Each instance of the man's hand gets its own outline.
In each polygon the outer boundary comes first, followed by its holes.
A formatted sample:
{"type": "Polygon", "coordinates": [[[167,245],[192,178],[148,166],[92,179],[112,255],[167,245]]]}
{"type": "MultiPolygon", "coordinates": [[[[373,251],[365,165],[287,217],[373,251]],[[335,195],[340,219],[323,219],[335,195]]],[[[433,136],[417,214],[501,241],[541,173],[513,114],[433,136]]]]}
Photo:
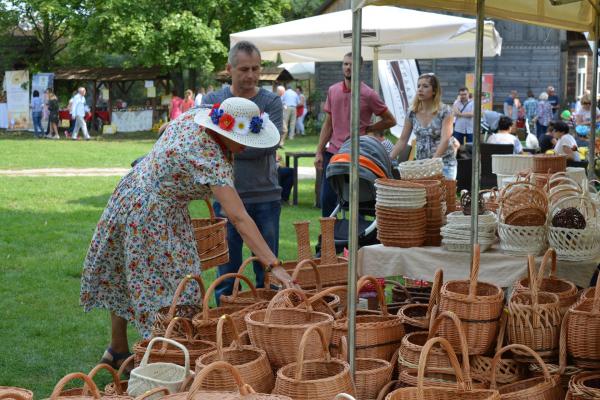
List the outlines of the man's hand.
{"type": "Polygon", "coordinates": [[[323,154],[321,151],[317,151],[315,156],[315,160],[314,162],[315,168],[321,170],[323,167],[323,154]]]}

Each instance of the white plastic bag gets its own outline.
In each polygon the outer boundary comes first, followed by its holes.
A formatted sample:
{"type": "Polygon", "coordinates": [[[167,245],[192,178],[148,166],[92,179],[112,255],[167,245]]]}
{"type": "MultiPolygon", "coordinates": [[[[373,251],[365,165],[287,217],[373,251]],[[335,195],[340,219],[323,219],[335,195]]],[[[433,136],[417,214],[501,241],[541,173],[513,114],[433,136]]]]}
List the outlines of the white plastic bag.
{"type": "Polygon", "coordinates": [[[529,149],[536,149],[536,150],[540,148],[538,138],[534,135],[535,134],[529,133],[526,138],[526,145],[525,147],[529,149]]]}

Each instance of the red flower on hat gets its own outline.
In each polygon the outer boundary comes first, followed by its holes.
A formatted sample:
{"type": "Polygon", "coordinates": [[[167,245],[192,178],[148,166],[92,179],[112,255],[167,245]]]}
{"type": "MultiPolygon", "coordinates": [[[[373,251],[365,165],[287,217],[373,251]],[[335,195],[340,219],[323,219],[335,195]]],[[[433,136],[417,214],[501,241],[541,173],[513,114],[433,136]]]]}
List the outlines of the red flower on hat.
{"type": "Polygon", "coordinates": [[[224,113],[222,117],[219,119],[219,123],[218,124],[220,128],[227,131],[231,131],[233,128],[235,121],[234,117],[228,113],[224,113]]]}

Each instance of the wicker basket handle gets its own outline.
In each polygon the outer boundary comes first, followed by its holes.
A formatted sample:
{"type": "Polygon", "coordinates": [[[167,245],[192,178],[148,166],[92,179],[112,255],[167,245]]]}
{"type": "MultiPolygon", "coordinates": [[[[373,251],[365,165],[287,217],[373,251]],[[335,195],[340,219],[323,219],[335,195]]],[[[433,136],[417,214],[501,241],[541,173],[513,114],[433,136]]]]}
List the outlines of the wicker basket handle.
{"type": "Polygon", "coordinates": [[[16,391],[7,391],[0,394],[0,400],[2,399],[21,400],[27,400],[29,399],[22,394],[16,391]]]}
{"type": "Polygon", "coordinates": [[[354,397],[348,394],[344,393],[340,393],[336,395],[333,400],[337,400],[341,399],[348,400],[356,400],[354,397]]]}
{"type": "Polygon", "coordinates": [[[241,396],[247,396],[256,392],[250,386],[244,382],[242,377],[237,368],[224,361],[215,361],[202,369],[197,375],[186,397],[186,400],[192,400],[198,396],[195,396],[196,392],[200,391],[204,380],[210,373],[217,369],[229,371],[232,376],[241,396]]]}
{"type": "Polygon", "coordinates": [[[541,368],[546,382],[550,382],[552,378],[546,364],[540,357],[537,352],[533,351],[531,348],[521,344],[512,344],[504,347],[497,352],[493,358],[491,364],[491,368],[490,389],[497,389],[496,379],[497,369],[497,365],[501,358],[502,354],[508,351],[516,349],[526,352],[534,358],[541,368]]]}
{"type": "Polygon", "coordinates": [[[225,323],[228,323],[233,332],[233,336],[232,347],[237,350],[242,349],[242,345],[237,328],[234,321],[230,315],[224,314],[219,318],[217,326],[216,339],[217,340],[216,345],[217,350],[218,360],[224,361],[223,346],[223,338],[224,334],[223,331],[225,323]]]}
{"type": "MultiPolygon", "coordinates": [[[[87,375],[92,379],[97,375],[99,371],[103,370],[107,370],[111,374],[117,395],[122,395],[123,393],[121,385],[121,380],[118,372],[111,366],[104,363],[102,363],[95,366],[87,375]]],[[[83,395],[86,396],[89,394],[89,389],[86,382],[83,388],[83,395]]]]}
{"type": "Polygon", "coordinates": [[[186,347],[179,343],[173,340],[162,337],[154,337],[149,343],[142,359],[139,366],[144,368],[148,363],[152,348],[156,342],[161,341],[166,342],[169,344],[178,348],[183,352],[185,361],[185,378],[189,375],[190,371],[190,367],[189,352],[186,347]]]}
{"type": "Polygon", "coordinates": [[[322,282],[320,274],[317,265],[314,261],[309,259],[306,259],[299,262],[296,266],[291,277],[292,282],[296,282],[298,278],[299,272],[300,274],[302,267],[309,264],[312,268],[315,276],[316,284],[316,290],[321,292],[322,288],[322,282]]]}
{"type": "Polygon", "coordinates": [[[400,383],[400,381],[398,380],[392,380],[382,387],[379,392],[376,400],[384,400],[387,395],[394,387],[400,383]]]}
{"type": "Polygon", "coordinates": [[[294,294],[299,296],[304,304],[305,304],[308,311],[313,311],[312,306],[303,290],[293,288],[289,288],[280,291],[272,298],[267,307],[265,312],[264,323],[268,323],[271,321],[271,317],[272,311],[276,306],[281,298],[290,294],[294,294]]]}
{"type": "Polygon", "coordinates": [[[133,354],[130,356],[122,362],[118,370],[119,377],[124,376],[126,369],[129,365],[133,366],[134,364],[135,358],[135,354],[133,354]]]}
{"type": "Polygon", "coordinates": [[[413,299],[412,296],[406,287],[395,280],[387,279],[383,282],[387,285],[390,285],[395,287],[401,290],[404,294],[409,302],[412,302],[413,299]]]}
{"type": "Polygon", "coordinates": [[[539,295],[539,285],[538,280],[535,268],[536,265],[534,256],[530,254],[528,257],[528,263],[529,285],[531,296],[531,306],[534,311],[533,319],[534,317],[533,323],[534,327],[539,327],[541,322],[539,310],[539,303],[538,299],[539,295]]]}
{"type": "Polygon", "coordinates": [[[456,377],[457,386],[459,390],[463,389],[465,384],[462,369],[455,353],[449,342],[445,338],[437,337],[427,341],[423,347],[419,359],[418,366],[417,389],[417,399],[425,399],[424,392],[424,376],[429,354],[434,345],[439,343],[446,352],[447,354],[456,377]]]}
{"type": "Polygon", "coordinates": [[[311,334],[315,331],[318,335],[321,343],[324,356],[326,361],[330,361],[331,358],[328,347],[329,343],[322,329],[318,326],[312,325],[305,331],[303,335],[299,346],[296,364],[295,380],[301,380],[304,360],[304,355],[307,344],[311,334]]]}
{"type": "Polygon", "coordinates": [[[556,278],[557,268],[557,255],[555,249],[549,248],[544,255],[543,259],[542,259],[537,278],[538,287],[542,288],[541,287],[542,281],[545,277],[546,265],[551,261],[550,273],[549,278],[551,279],[556,278]]]}
{"type": "Polygon", "coordinates": [[[600,277],[598,277],[597,280],[595,290],[594,299],[591,311],[591,314],[596,314],[600,313],[600,277]]]}
{"type": "Polygon", "coordinates": [[[472,388],[472,380],[470,374],[470,367],[468,350],[469,350],[468,342],[461,322],[458,316],[451,311],[445,311],[440,313],[434,321],[427,338],[429,340],[433,338],[444,319],[450,319],[453,323],[459,335],[459,339],[460,343],[463,366],[463,370],[465,389],[470,391],[472,388]]]}
{"type": "Polygon", "coordinates": [[[477,291],[478,278],[480,266],[480,247],[479,243],[475,243],[473,251],[473,257],[470,274],[470,278],[468,298],[467,299],[472,301],[476,299],[477,291]]]}
{"type": "Polygon", "coordinates": [[[375,287],[382,315],[387,316],[389,315],[385,298],[385,294],[381,286],[375,277],[366,275],[360,278],[357,282],[357,296],[362,287],[368,282],[369,282],[375,287]]]}
{"type": "MultiPolygon", "coordinates": [[[[188,320],[183,318],[175,317],[169,323],[165,332],[164,337],[166,338],[173,339],[174,328],[181,324],[183,325],[187,340],[189,341],[193,340],[192,328],[188,320]]],[[[167,350],[167,342],[164,342],[161,348],[160,352],[164,355],[167,350]]]]}
{"type": "Polygon", "coordinates": [[[567,366],[567,333],[569,314],[568,310],[561,323],[561,327],[559,341],[559,372],[558,372],[561,376],[565,373],[567,366]]]}
{"type": "Polygon", "coordinates": [[[204,199],[205,202],[207,206],[209,212],[209,216],[211,223],[214,223],[216,220],[216,216],[211,201],[208,199],[204,199]]]}
{"type": "Polygon", "coordinates": [[[495,352],[497,352],[504,346],[504,342],[506,333],[506,329],[508,324],[508,312],[505,308],[502,312],[500,320],[500,326],[496,342],[496,345],[495,352]]]}
{"type": "Polygon", "coordinates": [[[435,271],[434,280],[426,314],[426,318],[429,319],[434,306],[439,303],[441,288],[443,285],[443,271],[441,268],[435,271]]]}
{"type": "Polygon", "coordinates": [[[162,393],[167,396],[171,394],[168,388],[164,387],[158,387],[147,391],[141,395],[135,398],[134,400],[144,400],[156,394],[161,393],[162,393]]]}
{"type": "Polygon", "coordinates": [[[202,316],[205,321],[209,319],[209,305],[210,297],[213,293],[217,286],[227,279],[234,278],[238,278],[246,283],[250,289],[254,298],[259,298],[255,287],[250,280],[250,279],[243,275],[235,273],[228,273],[222,275],[215,279],[206,291],[204,295],[202,309],[202,316]]]}
{"type": "MultiPolygon", "coordinates": [[[[243,261],[238,270],[238,274],[242,275],[246,268],[253,262],[258,261],[263,268],[267,267],[262,263],[258,257],[252,256],[243,261]]],[[[232,299],[236,299],[238,295],[239,291],[240,283],[240,279],[236,277],[234,284],[232,294],[232,299]]],[[[265,271],[264,285],[265,289],[270,287],[270,273],[265,271]]]]}
{"type": "Polygon", "coordinates": [[[309,303],[313,304],[315,302],[325,298],[328,295],[337,293],[342,292],[347,292],[347,286],[343,286],[339,285],[341,286],[333,286],[326,288],[312,296],[308,299],[309,303]]]}
{"type": "Polygon", "coordinates": [[[201,276],[197,275],[186,275],[179,284],[173,296],[173,299],[167,315],[167,320],[171,320],[175,314],[176,307],[188,283],[192,280],[196,281],[200,287],[201,295],[204,296],[206,291],[203,280],[202,280],[201,276]]]}
{"type": "Polygon", "coordinates": [[[101,396],[97,387],[93,380],[87,375],[80,372],[72,373],[65,376],[57,383],[52,392],[50,396],[50,400],[55,400],[61,397],[60,394],[63,390],[64,386],[69,382],[76,379],[80,379],[84,381],[85,385],[90,388],[92,396],[96,399],[100,399],[101,396]]]}

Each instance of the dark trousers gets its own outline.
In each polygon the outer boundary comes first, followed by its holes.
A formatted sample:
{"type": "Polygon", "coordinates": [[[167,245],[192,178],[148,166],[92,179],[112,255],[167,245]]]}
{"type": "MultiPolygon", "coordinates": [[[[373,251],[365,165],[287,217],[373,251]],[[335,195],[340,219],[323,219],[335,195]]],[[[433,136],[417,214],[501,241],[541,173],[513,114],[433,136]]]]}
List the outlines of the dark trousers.
{"type": "Polygon", "coordinates": [[[545,135],[547,131],[547,129],[548,127],[543,125],[536,121],[536,134],[539,140],[543,135],[545,135]]]}
{"type": "Polygon", "coordinates": [[[282,188],[281,197],[283,201],[288,202],[293,185],[293,176],[294,172],[293,168],[285,167],[278,167],[278,178],[279,184],[282,188]]]}
{"type": "Polygon", "coordinates": [[[335,155],[326,151],[323,154],[323,164],[320,199],[321,197],[321,208],[323,217],[329,217],[334,210],[337,205],[338,201],[338,196],[329,183],[326,178],[326,171],[331,159],[335,155]]]}

